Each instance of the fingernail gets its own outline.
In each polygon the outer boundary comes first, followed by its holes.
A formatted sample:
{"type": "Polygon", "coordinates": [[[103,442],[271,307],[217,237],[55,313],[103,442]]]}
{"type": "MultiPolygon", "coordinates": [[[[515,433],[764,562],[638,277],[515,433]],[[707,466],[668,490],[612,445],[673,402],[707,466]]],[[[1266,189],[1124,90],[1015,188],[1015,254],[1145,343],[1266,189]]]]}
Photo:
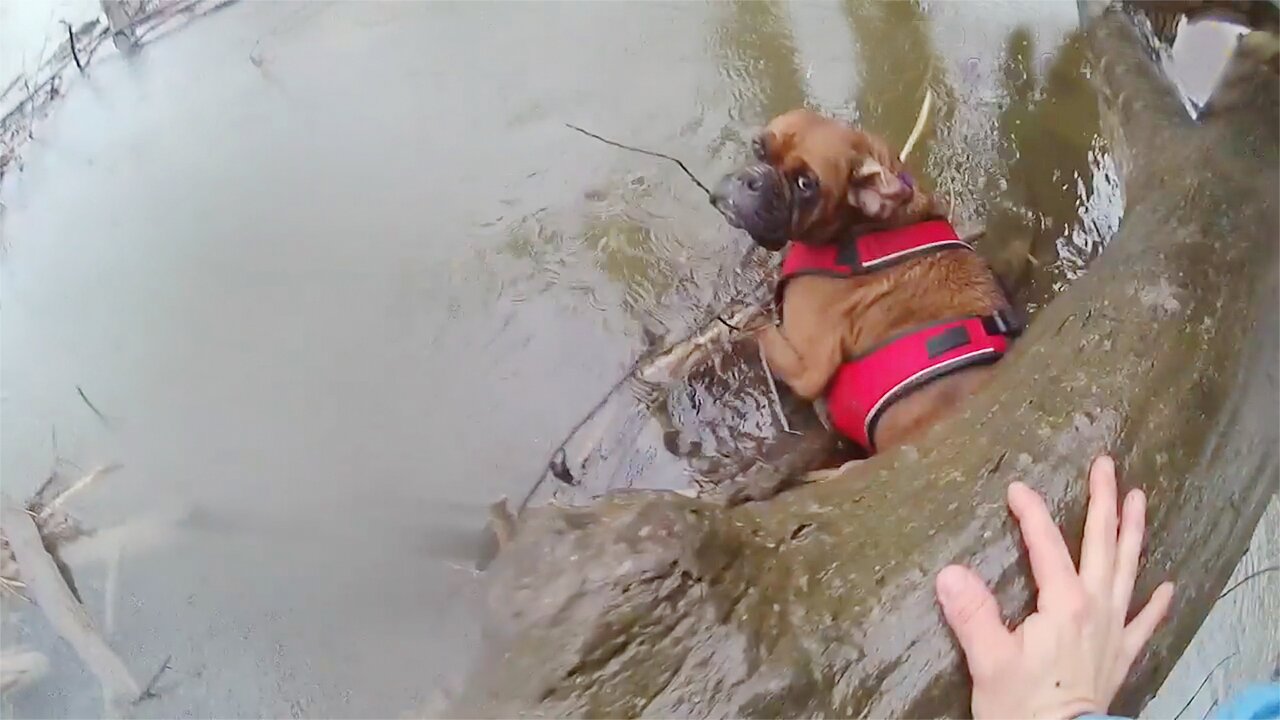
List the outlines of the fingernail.
{"type": "Polygon", "coordinates": [[[1095,470],[1114,474],[1115,468],[1114,460],[1108,455],[1102,455],[1095,459],[1094,466],[1095,470]]]}
{"type": "Polygon", "coordinates": [[[959,566],[946,566],[937,576],[936,589],[941,601],[947,603],[955,600],[962,591],[964,582],[962,571],[959,566]]]}
{"type": "Polygon", "coordinates": [[[1125,510],[1128,512],[1138,512],[1143,508],[1145,501],[1145,495],[1141,489],[1134,489],[1127,494],[1125,500],[1125,510]]]}

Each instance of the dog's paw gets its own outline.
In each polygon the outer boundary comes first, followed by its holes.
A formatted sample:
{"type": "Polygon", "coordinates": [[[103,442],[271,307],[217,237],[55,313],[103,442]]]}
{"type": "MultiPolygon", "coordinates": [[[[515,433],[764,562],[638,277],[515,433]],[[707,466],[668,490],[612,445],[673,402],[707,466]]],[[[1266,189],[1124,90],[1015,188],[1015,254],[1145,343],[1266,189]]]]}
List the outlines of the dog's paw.
{"type": "Polygon", "coordinates": [[[803,477],[803,483],[823,482],[841,477],[845,475],[859,464],[866,461],[864,459],[855,459],[846,462],[838,467],[807,472],[803,477]]]}

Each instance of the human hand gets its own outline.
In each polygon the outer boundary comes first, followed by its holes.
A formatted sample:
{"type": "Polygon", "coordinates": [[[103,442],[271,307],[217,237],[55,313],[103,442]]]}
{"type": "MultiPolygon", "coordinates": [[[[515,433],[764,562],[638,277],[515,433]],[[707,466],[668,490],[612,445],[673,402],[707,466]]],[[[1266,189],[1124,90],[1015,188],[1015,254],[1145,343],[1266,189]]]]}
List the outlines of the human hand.
{"type": "Polygon", "coordinates": [[[1021,483],[1010,484],[1007,501],[1021,529],[1038,591],[1036,611],[1011,633],[1004,625],[996,600],[984,582],[968,568],[957,565],[945,567],[936,578],[936,591],[946,619],[963,649],[973,683],[971,706],[974,718],[1071,718],[1084,713],[1105,713],[1136,657],[1169,609],[1173,593],[1173,583],[1163,582],[1131,622],[1125,622],[1136,577],[1145,523],[1145,497],[1139,489],[1128,493],[1117,523],[1117,492],[1114,462],[1105,456],[1094,461],[1089,476],[1089,502],[1078,573],[1062,537],[1040,495],[1021,483]]]}

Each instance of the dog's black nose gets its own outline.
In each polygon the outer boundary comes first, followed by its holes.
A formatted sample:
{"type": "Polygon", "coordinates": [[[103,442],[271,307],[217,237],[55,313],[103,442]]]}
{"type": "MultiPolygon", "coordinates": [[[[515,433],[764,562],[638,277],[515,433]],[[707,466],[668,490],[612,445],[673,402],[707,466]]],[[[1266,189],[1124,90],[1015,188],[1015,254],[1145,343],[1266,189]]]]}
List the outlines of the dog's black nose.
{"type": "Polygon", "coordinates": [[[785,244],[788,233],[789,211],[787,196],[779,172],[768,164],[756,162],[727,175],[719,181],[710,195],[711,202],[732,227],[744,230],[758,243],[767,249],[776,250],[785,244]]]}
{"type": "Polygon", "coordinates": [[[723,207],[729,204],[735,193],[738,183],[736,173],[724,176],[715,186],[711,192],[710,197],[712,204],[718,207],[723,207]]]}
{"type": "Polygon", "coordinates": [[[718,205],[719,201],[759,196],[766,188],[765,175],[773,171],[768,165],[752,164],[726,176],[718,183],[712,194],[712,201],[718,205]]]}

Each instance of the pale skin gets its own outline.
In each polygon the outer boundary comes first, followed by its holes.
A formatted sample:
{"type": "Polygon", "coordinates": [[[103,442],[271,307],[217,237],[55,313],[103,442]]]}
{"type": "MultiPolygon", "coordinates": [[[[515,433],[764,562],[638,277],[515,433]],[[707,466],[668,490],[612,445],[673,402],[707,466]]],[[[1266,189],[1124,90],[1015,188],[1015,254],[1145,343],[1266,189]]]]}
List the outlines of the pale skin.
{"type": "Polygon", "coordinates": [[[1160,584],[1142,610],[1125,622],[1137,574],[1145,524],[1145,497],[1139,489],[1129,492],[1117,514],[1117,488],[1114,462],[1103,456],[1093,463],[1089,477],[1090,497],[1078,570],[1041,496],[1020,482],[1009,485],[1008,504],[1022,531],[1038,593],[1035,612],[1011,631],[1004,625],[997,602],[986,585],[972,570],[960,565],[947,566],[937,575],[936,588],[944,616],[962,647],[973,683],[972,708],[974,718],[1070,718],[1086,713],[1105,713],[1131,666],[1168,611],[1173,595],[1172,582],[1160,584]]]}

